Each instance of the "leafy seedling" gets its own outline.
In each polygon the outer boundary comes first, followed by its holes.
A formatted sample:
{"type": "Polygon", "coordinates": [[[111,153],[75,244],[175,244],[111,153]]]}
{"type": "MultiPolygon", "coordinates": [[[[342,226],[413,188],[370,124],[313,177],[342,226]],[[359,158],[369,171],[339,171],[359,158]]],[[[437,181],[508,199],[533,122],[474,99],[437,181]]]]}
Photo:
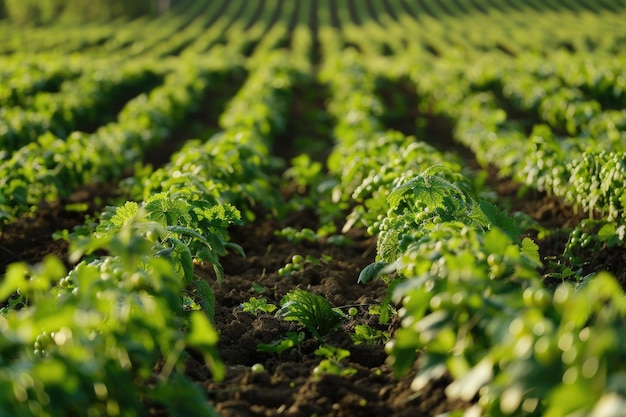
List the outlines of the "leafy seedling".
{"type": "Polygon", "coordinates": [[[343,377],[344,376],[355,374],[357,370],[351,367],[344,367],[341,363],[342,360],[350,356],[350,352],[347,350],[339,348],[326,344],[324,344],[314,352],[316,356],[320,356],[325,358],[314,368],[313,373],[316,377],[318,377],[324,374],[330,374],[343,377]]]}
{"type": "Polygon", "coordinates": [[[308,331],[316,338],[321,339],[331,331],[339,327],[342,319],[345,315],[337,310],[323,297],[314,294],[308,291],[300,289],[296,289],[286,294],[281,301],[281,308],[277,311],[276,315],[281,318],[288,321],[295,321],[305,326],[308,331]]]}
{"type": "Polygon", "coordinates": [[[388,342],[390,338],[390,334],[384,331],[375,329],[370,326],[366,324],[360,324],[355,326],[355,332],[351,334],[351,338],[356,345],[365,344],[384,344],[388,342]]]}
{"type": "Polygon", "coordinates": [[[260,312],[266,313],[270,313],[274,312],[277,308],[277,306],[273,304],[267,302],[267,300],[263,298],[250,297],[248,301],[241,304],[240,307],[243,311],[256,315],[260,312]]]}

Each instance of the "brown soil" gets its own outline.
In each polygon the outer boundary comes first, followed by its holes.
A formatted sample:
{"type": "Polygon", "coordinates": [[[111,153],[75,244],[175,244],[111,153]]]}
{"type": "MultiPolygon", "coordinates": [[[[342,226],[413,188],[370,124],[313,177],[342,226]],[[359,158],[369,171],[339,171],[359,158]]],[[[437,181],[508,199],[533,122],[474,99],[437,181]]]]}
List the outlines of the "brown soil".
{"type": "Polygon", "coordinates": [[[381,281],[362,286],[356,283],[361,269],[374,260],[376,241],[359,231],[348,233],[353,243],[344,247],[334,246],[325,241],[292,243],[283,237],[276,236],[274,232],[288,226],[296,228],[310,227],[314,216],[306,210],[279,222],[268,217],[232,231],[232,240],[242,244],[248,256],[244,259],[232,254],[223,259],[227,275],[223,284],[215,287],[217,301],[216,322],[220,335],[220,353],[228,368],[226,379],[219,384],[208,379],[202,382],[220,414],[224,416],[257,416],[284,415],[295,416],[326,415],[330,416],[403,415],[436,415],[447,410],[459,409],[462,404],[447,401],[440,385],[434,385],[417,397],[409,388],[413,375],[397,379],[387,363],[383,344],[355,345],[350,337],[356,324],[367,324],[380,330],[392,332],[397,323],[379,324],[379,316],[368,314],[369,306],[381,302],[386,294],[386,285],[381,281]],[[303,331],[298,325],[265,313],[254,315],[241,310],[240,305],[252,296],[261,297],[276,305],[287,292],[296,288],[302,288],[323,296],[335,306],[347,311],[348,306],[356,306],[359,314],[344,319],[342,326],[319,341],[308,334],[299,349],[283,352],[281,356],[256,351],[257,345],[281,339],[289,331],[303,331]],[[342,366],[357,369],[354,375],[343,377],[333,375],[313,376],[313,370],[322,359],[313,353],[323,343],[350,350],[350,357],[342,361],[342,366]],[[333,258],[327,264],[310,265],[288,276],[279,276],[277,271],[297,254],[319,258],[327,254],[333,258]],[[257,374],[250,371],[254,363],[263,363],[265,371],[257,374]],[[251,287],[253,283],[264,288],[260,294],[251,287]]]}

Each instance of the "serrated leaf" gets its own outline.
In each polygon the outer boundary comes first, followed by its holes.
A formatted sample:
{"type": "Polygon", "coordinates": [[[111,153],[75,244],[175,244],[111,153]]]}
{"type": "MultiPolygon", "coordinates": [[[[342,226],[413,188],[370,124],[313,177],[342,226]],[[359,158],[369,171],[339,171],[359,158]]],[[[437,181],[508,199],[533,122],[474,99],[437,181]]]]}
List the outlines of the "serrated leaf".
{"type": "Polygon", "coordinates": [[[518,242],[521,231],[516,220],[508,215],[506,211],[502,211],[497,207],[488,201],[482,200],[479,203],[480,208],[485,215],[489,223],[488,225],[490,228],[494,226],[498,228],[502,231],[514,242],[518,242]]]}
{"type": "Polygon", "coordinates": [[[113,207],[107,207],[96,229],[96,234],[102,236],[112,234],[120,230],[125,223],[137,215],[139,211],[139,206],[136,202],[128,201],[123,205],[115,208],[113,207]]]}
{"type": "Polygon", "coordinates": [[[528,258],[532,260],[536,267],[541,267],[542,263],[539,254],[539,247],[531,238],[525,237],[522,241],[521,248],[521,252],[527,256],[528,258]]]}
{"type": "Polygon", "coordinates": [[[190,206],[185,200],[172,198],[168,193],[159,193],[150,197],[143,206],[147,213],[150,219],[158,222],[165,226],[168,226],[182,224],[189,224],[191,220],[191,217],[189,213],[190,206]]]}
{"type": "Polygon", "coordinates": [[[342,318],[333,308],[333,307],[324,297],[316,295],[305,290],[299,289],[288,292],[281,301],[281,308],[277,311],[276,315],[281,318],[288,321],[296,321],[303,325],[316,337],[320,339],[326,334],[340,325],[342,318]]]}

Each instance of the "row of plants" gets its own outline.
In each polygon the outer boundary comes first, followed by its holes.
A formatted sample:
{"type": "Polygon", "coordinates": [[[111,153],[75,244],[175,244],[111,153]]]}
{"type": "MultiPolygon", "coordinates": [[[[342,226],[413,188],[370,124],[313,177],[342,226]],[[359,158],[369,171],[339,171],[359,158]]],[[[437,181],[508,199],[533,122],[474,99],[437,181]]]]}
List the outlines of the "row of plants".
{"type": "Polygon", "coordinates": [[[111,68],[94,73],[90,72],[81,77],[63,82],[57,92],[41,92],[28,98],[21,107],[3,107],[0,111],[2,115],[0,129],[3,133],[0,142],[2,149],[2,159],[8,159],[14,151],[33,141],[38,137],[48,132],[61,139],[65,138],[73,131],[86,131],[103,122],[103,113],[131,98],[158,85],[163,79],[166,66],[157,66],[154,61],[149,62],[134,62],[121,68],[111,68]]]}
{"type": "Polygon", "coordinates": [[[383,195],[389,205],[378,233],[378,262],[365,269],[360,280],[365,282],[376,276],[386,276],[393,291],[393,300],[403,306],[399,311],[401,327],[386,348],[398,373],[405,374],[417,364],[418,372],[411,386],[418,392],[428,383],[449,374],[454,380],[446,389],[447,396],[470,402],[477,401],[465,415],[537,415],[564,416],[579,412],[588,415],[618,415],[626,403],[621,376],[624,350],[620,338],[626,313],[623,292],[612,275],[601,273],[589,280],[587,285],[577,288],[566,281],[553,292],[545,287],[539,271],[542,265],[534,242],[528,238],[520,241],[517,221],[473,193],[467,179],[446,169],[432,167],[383,195]]]}
{"type": "Polygon", "coordinates": [[[221,131],[206,141],[196,139],[187,141],[181,150],[172,156],[170,163],[154,171],[147,167],[142,173],[124,182],[135,198],[144,198],[167,189],[196,189],[216,200],[233,204],[241,210],[247,221],[254,219],[254,209],[259,206],[280,212],[283,205],[277,188],[276,175],[282,166],[282,161],[272,155],[273,138],[284,132],[287,126],[286,114],[294,83],[303,75],[302,69],[297,66],[298,60],[292,59],[291,55],[282,51],[276,51],[266,57],[265,65],[251,69],[245,83],[232,98],[219,119],[221,131]],[[204,177],[197,177],[196,172],[205,172],[204,177]]]}
{"type": "MultiPolygon", "coordinates": [[[[224,279],[219,259],[229,248],[243,255],[240,247],[228,241],[227,226],[241,222],[240,212],[230,203],[266,202],[273,189],[267,174],[273,168],[270,155],[271,136],[285,128],[284,114],[291,85],[297,73],[287,55],[276,53],[267,66],[250,75],[248,81],[230,103],[221,120],[224,131],[204,143],[191,141],[172,157],[172,163],[134,182],[144,188],[142,203],[129,202],[106,210],[94,232],[82,237],[80,232],[71,235],[71,256],[75,260],[85,257],[68,275],[57,259],[49,258],[36,268],[17,263],[10,267],[2,286],[2,299],[19,290],[0,319],[3,325],[3,369],[0,375],[5,394],[1,402],[4,412],[15,416],[76,411],[93,415],[140,415],[140,410],[154,404],[166,408],[171,415],[215,415],[203,395],[180,371],[190,348],[203,354],[216,380],[224,374],[216,352],[217,334],[207,318],[212,319],[215,299],[208,283],[195,275],[193,263],[206,262],[214,266],[218,280],[224,279]],[[93,257],[97,250],[106,251],[106,256],[93,257]],[[155,372],[154,366],[160,359],[164,362],[155,372]],[[14,354],[4,355],[10,349],[14,354]]],[[[267,207],[277,206],[274,199],[267,207]]]]}
{"type": "Polygon", "coordinates": [[[385,111],[372,93],[373,75],[358,65],[358,55],[345,54],[320,73],[330,85],[334,95],[328,107],[336,115],[343,115],[334,131],[339,145],[333,152],[358,160],[362,171],[343,163],[339,172],[347,175],[339,182],[360,205],[351,213],[378,235],[378,261],[364,269],[358,279],[363,284],[379,276],[387,280],[394,301],[402,306],[399,311],[401,327],[386,347],[398,374],[406,374],[417,364],[418,371],[412,386],[417,391],[448,373],[454,380],[446,389],[448,396],[469,402],[479,399],[466,415],[540,415],[563,416],[576,412],[616,415],[626,403],[619,380],[623,369],[612,365],[622,362],[623,346],[618,342],[626,307],[621,289],[611,274],[603,273],[590,279],[587,285],[577,289],[570,283],[564,283],[553,292],[543,286],[538,246],[528,238],[520,240],[520,219],[512,217],[478,196],[475,185],[462,174],[458,165],[440,163],[447,159],[435,150],[412,139],[412,153],[390,141],[375,140],[380,116],[385,111]],[[417,160],[431,167],[420,172],[417,160]],[[369,143],[370,151],[360,152],[369,143]],[[351,179],[361,183],[355,188],[351,179]],[[350,129],[341,130],[344,122],[350,129]]]}
{"type": "Polygon", "coordinates": [[[268,57],[267,66],[257,68],[227,107],[219,121],[223,131],[205,142],[191,140],[173,156],[169,164],[151,173],[139,174],[125,183],[142,202],[129,201],[120,206],[107,208],[94,229],[88,226],[69,234],[71,260],[80,262],[68,274],[56,258],[47,258],[41,265],[30,267],[24,264],[11,264],[0,290],[0,297],[9,304],[1,313],[3,360],[0,382],[6,389],[0,405],[2,411],[16,416],[81,412],[91,415],[142,415],[140,410],[155,407],[166,409],[169,415],[216,415],[200,390],[183,375],[184,361],[195,352],[202,354],[216,381],[223,377],[224,371],[216,350],[218,336],[212,325],[215,299],[209,283],[195,274],[194,266],[203,262],[213,266],[218,283],[224,278],[219,259],[229,250],[244,255],[241,247],[229,241],[227,228],[242,221],[238,205],[249,211],[255,203],[277,209],[279,197],[269,175],[277,166],[270,153],[273,136],[283,131],[286,125],[285,116],[292,85],[302,74],[288,54],[277,52],[268,57]]]}
{"type": "Polygon", "coordinates": [[[34,59],[32,57],[21,54],[17,56],[3,57],[2,62],[3,69],[0,75],[0,103],[4,106],[18,106],[26,102],[31,96],[43,91],[56,91],[64,81],[77,77],[85,70],[85,63],[81,59],[71,58],[62,60],[48,54],[44,54],[34,59]]]}
{"type": "MultiPolygon", "coordinates": [[[[558,53],[550,65],[534,55],[512,59],[500,58],[502,71],[493,66],[495,56],[486,56],[469,70],[458,62],[443,59],[435,64],[419,61],[407,67],[423,101],[424,112],[446,116],[454,127],[456,140],[470,148],[484,167],[490,164],[498,167],[501,176],[510,176],[529,187],[560,197],[579,210],[588,212],[590,217],[600,218],[599,222],[582,224],[574,228],[570,240],[575,241],[578,233],[591,234],[596,249],[620,245],[623,240],[623,190],[625,161],[620,129],[623,122],[623,111],[611,109],[614,102],[603,100],[603,104],[587,99],[587,93],[599,98],[608,90],[599,83],[596,91],[582,85],[580,90],[572,86],[563,88],[566,77],[556,76],[564,72],[555,68],[566,68],[565,62],[577,62],[570,54],[558,53]],[[579,99],[573,101],[560,96],[557,91],[573,92],[579,99]],[[568,124],[575,135],[567,137],[568,124]],[[533,89],[524,88],[532,82],[533,89]]],[[[586,73],[598,74],[595,79],[602,80],[614,72],[613,63],[604,68],[600,65],[590,66],[586,73]]],[[[581,266],[582,259],[573,259],[565,253],[575,271],[581,266]]],[[[618,82],[612,100],[622,100],[618,82]]]]}
{"type": "Polygon", "coordinates": [[[68,273],[58,258],[48,257],[36,266],[17,263],[10,265],[0,288],[0,297],[6,304],[0,315],[2,330],[0,384],[3,388],[0,409],[3,414],[17,416],[83,414],[98,416],[140,416],[147,409],[164,409],[172,416],[195,415],[216,415],[199,388],[184,376],[184,363],[193,354],[201,356],[217,381],[223,376],[224,369],[217,355],[218,336],[210,321],[214,301],[209,284],[193,275],[194,259],[216,260],[228,249],[241,250],[228,241],[227,226],[240,221],[240,214],[233,206],[218,204],[195,191],[159,193],[140,203],[131,202],[106,210],[93,234],[83,237],[72,235],[69,258],[74,262],[81,261],[68,273]]]}
{"type": "Polygon", "coordinates": [[[229,70],[232,57],[216,55],[189,61],[175,60],[175,69],[165,76],[164,83],[148,93],[141,94],[127,103],[117,116],[117,120],[102,126],[92,134],[75,131],[63,140],[48,132],[15,152],[11,157],[0,164],[2,175],[0,201],[0,217],[6,222],[21,214],[34,211],[41,200],[53,200],[60,196],[69,195],[78,185],[119,179],[124,172],[142,157],[144,151],[160,143],[196,109],[208,85],[221,75],[229,70]]]}

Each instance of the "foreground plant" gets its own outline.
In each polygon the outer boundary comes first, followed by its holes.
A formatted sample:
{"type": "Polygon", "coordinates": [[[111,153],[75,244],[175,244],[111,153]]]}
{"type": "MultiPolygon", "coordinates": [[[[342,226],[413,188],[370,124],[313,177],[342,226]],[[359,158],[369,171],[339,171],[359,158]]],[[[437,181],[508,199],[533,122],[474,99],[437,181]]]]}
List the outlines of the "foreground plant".
{"type": "MultiPolygon", "coordinates": [[[[417,363],[419,370],[411,386],[417,391],[448,373],[454,380],[446,389],[447,396],[470,402],[478,400],[469,410],[450,413],[456,416],[496,415],[566,417],[574,414],[618,416],[626,405],[626,386],[623,382],[625,356],[620,337],[626,321],[626,304],[622,290],[610,274],[602,273],[590,278],[578,289],[565,282],[553,293],[544,287],[539,271],[542,265],[536,244],[529,239],[518,240],[512,219],[491,205],[477,200],[456,181],[451,181],[445,172],[428,172],[395,188],[388,197],[390,208],[380,227],[379,240],[379,263],[371,265],[360,279],[363,283],[391,270],[397,274],[390,288],[394,301],[403,307],[399,310],[402,326],[386,346],[397,374],[408,373],[417,363]]],[[[609,242],[617,233],[617,229],[606,228],[602,234],[609,242]]]]}
{"type": "Polygon", "coordinates": [[[206,362],[214,377],[220,379],[225,371],[217,355],[217,333],[204,313],[198,310],[183,315],[181,299],[186,283],[176,265],[168,259],[155,255],[152,242],[138,230],[146,226],[145,212],[137,212],[104,236],[100,236],[73,248],[79,254],[85,251],[107,250],[108,255],[90,262],[82,260],[67,276],[62,263],[54,258],[47,258],[42,265],[31,267],[21,263],[11,265],[0,287],[0,299],[4,300],[18,289],[28,297],[28,305],[18,310],[6,310],[0,318],[0,393],[0,414],[21,417],[40,415],[141,416],[149,403],[164,409],[172,416],[194,415],[203,416],[216,415],[203,394],[182,372],[186,349],[191,348],[203,354],[206,362]],[[160,359],[164,365],[156,370],[155,365],[160,359]]]}
{"type": "Polygon", "coordinates": [[[220,204],[207,200],[200,193],[182,192],[159,193],[152,196],[140,205],[134,202],[128,202],[123,206],[105,211],[95,233],[96,238],[104,239],[120,230],[126,223],[131,222],[136,233],[144,236],[152,245],[152,249],[157,256],[172,261],[191,294],[209,317],[213,318],[215,301],[212,290],[206,281],[195,274],[194,263],[207,262],[213,267],[218,283],[224,279],[224,272],[218,258],[225,255],[228,249],[233,250],[243,256],[243,249],[238,245],[228,241],[227,227],[231,224],[241,222],[239,211],[229,204],[220,204]]]}

